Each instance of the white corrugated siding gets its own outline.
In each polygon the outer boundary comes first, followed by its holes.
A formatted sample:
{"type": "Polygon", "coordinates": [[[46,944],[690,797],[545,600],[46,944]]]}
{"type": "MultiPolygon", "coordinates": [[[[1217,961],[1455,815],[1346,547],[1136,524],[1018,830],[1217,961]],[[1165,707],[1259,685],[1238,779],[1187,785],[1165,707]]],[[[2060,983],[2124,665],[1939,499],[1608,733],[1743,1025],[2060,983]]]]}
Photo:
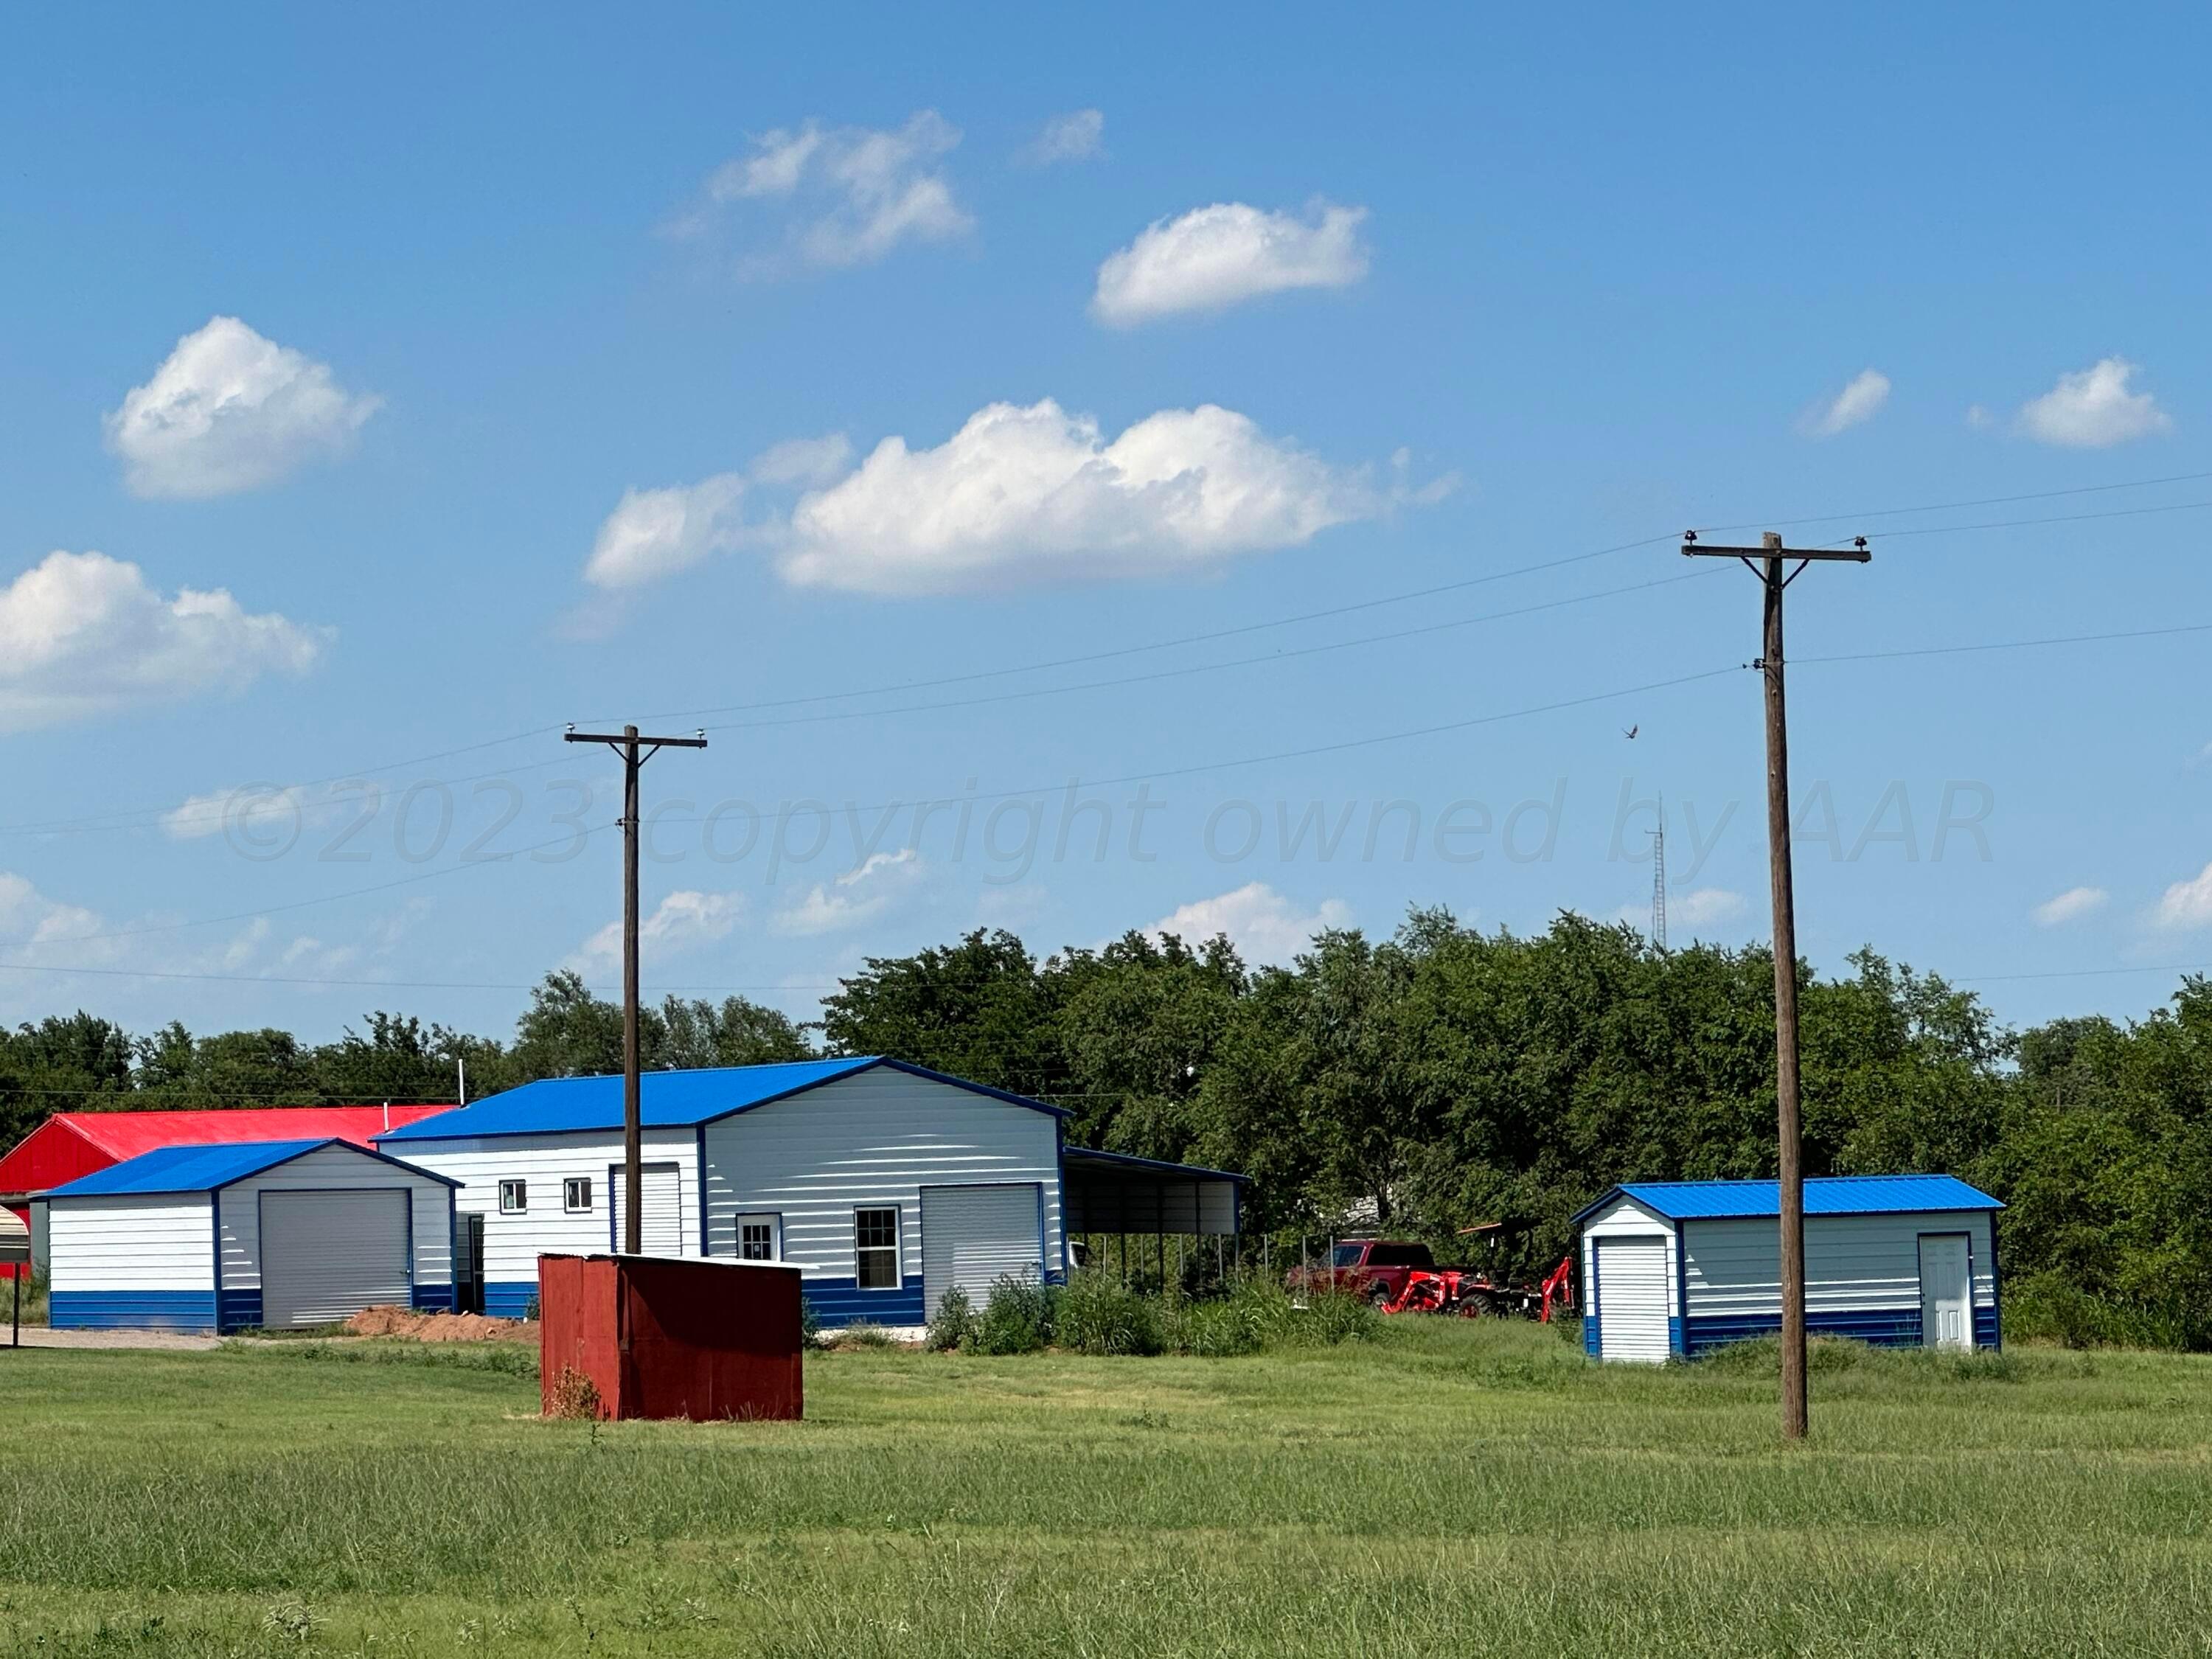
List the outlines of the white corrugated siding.
{"type": "Polygon", "coordinates": [[[1061,1270],[1057,1122],[1050,1115],[890,1068],[876,1067],[707,1126],[707,1202],[711,1255],[736,1255],[735,1218],[741,1213],[771,1212],[781,1215],[785,1260],[817,1276],[854,1276],[854,1211],[859,1206],[896,1205],[902,1212],[902,1271],[915,1276],[922,1263],[921,1188],[965,1182],[1036,1183],[1042,1188],[1047,1267],[1061,1270]]]}
{"type": "Polygon", "coordinates": [[[264,1194],[258,1206],[262,1273],[262,1324],[267,1328],[295,1328],[336,1322],[373,1305],[410,1305],[413,1285],[409,1255],[409,1194],[404,1186],[377,1190],[272,1190],[264,1194]]]}
{"type": "Polygon", "coordinates": [[[1599,1236],[1594,1242],[1595,1270],[1591,1276],[1600,1289],[1600,1356],[1602,1359],[1663,1363],[1669,1356],[1669,1241],[1662,1236],[1614,1233],[1599,1236]]]}
{"type": "Polygon", "coordinates": [[[215,1259],[210,1203],[206,1194],[117,1195],[52,1200],[47,1204],[52,1289],[58,1294],[137,1291],[212,1292],[215,1288],[215,1259]]]}
{"type": "MultiPolygon", "coordinates": [[[[1675,1254],[1679,1247],[1673,1222],[1624,1194],[1584,1222],[1582,1231],[1586,1318],[1596,1321],[1600,1357],[1666,1359],[1671,1349],[1670,1320],[1680,1316],[1676,1291],[1675,1254]],[[1656,1352],[1627,1352],[1628,1348],[1649,1348],[1649,1330],[1642,1324],[1616,1340],[1606,1317],[1610,1283],[1603,1254],[1613,1239],[1656,1241],[1663,1273],[1659,1294],[1656,1352]]],[[[1650,1311],[1641,1295],[1632,1289],[1627,1313],[1630,1321],[1649,1321],[1650,1311]]]]}
{"type": "MultiPolygon", "coordinates": [[[[539,1253],[605,1252],[614,1241],[609,1170],[623,1164],[622,1134],[616,1131],[489,1137],[436,1141],[400,1139],[384,1146],[390,1154],[465,1182],[455,1200],[459,1212],[484,1214],[484,1274],[487,1284],[536,1284],[539,1253]],[[514,1177],[527,1181],[529,1209],[521,1215],[501,1214],[498,1204],[498,1182],[514,1177]],[[563,1210],[563,1182],[573,1176],[592,1179],[592,1205],[587,1212],[568,1213],[563,1210]]],[[[678,1254],[696,1255],[697,1247],[697,1133],[687,1127],[643,1131],[642,1161],[676,1164],[681,1234],[678,1254]]]]}
{"type": "MultiPolygon", "coordinates": [[[[1996,1285],[1990,1272],[1990,1218],[1984,1211],[1811,1217],[1806,1222],[1807,1315],[1887,1311],[1919,1313],[1921,1300],[1918,1236],[1924,1232],[1966,1232],[1971,1242],[1974,1306],[1993,1308],[1996,1285]]],[[[1772,1218],[1689,1220],[1683,1226],[1688,1314],[1692,1317],[1780,1316],[1778,1224],[1772,1218]]]]}
{"type": "MultiPolygon", "coordinates": [[[[418,1286],[447,1285],[453,1282],[449,1188],[344,1146],[326,1146],[223,1188],[219,1197],[224,1291],[247,1291],[262,1290],[261,1195],[267,1193],[362,1189],[406,1192],[410,1207],[413,1283],[418,1286]]],[[[397,1299],[404,1304],[409,1298],[404,1286],[397,1299]]]]}
{"type": "Polygon", "coordinates": [[[982,1185],[931,1186],[921,1190],[922,1243],[926,1316],[933,1318],[943,1296],[956,1285],[965,1291],[971,1304],[980,1310],[988,1301],[991,1287],[1002,1276],[1010,1274],[1035,1281],[1042,1273],[1041,1188],[1032,1182],[1016,1186],[982,1185]]]}

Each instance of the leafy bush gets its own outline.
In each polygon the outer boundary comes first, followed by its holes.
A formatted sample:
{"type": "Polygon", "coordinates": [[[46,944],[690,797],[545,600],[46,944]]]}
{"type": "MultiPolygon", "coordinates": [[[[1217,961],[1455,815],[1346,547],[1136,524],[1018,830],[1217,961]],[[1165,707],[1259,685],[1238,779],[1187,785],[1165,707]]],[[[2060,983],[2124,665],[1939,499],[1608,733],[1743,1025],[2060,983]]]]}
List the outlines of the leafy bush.
{"type": "Polygon", "coordinates": [[[1041,1352],[1054,1340],[1054,1291],[1029,1277],[1006,1273],[994,1281],[978,1324],[975,1346],[980,1352],[997,1355],[1041,1352]]]}
{"type": "Polygon", "coordinates": [[[1103,1272],[1085,1269],[1073,1274],[1057,1302],[1056,1337],[1060,1345],[1088,1355],[1156,1355],[1166,1344],[1160,1312],[1156,1304],[1103,1272]]]}
{"type": "Polygon", "coordinates": [[[2049,1340],[2069,1348],[2127,1347],[2201,1348],[2206,1346],[2205,1334],[2185,1311],[2140,1304],[2087,1291],[2064,1272],[2047,1271],[2007,1283],[2002,1319],[2005,1336],[2013,1340],[2049,1340]]]}
{"type": "Polygon", "coordinates": [[[977,1339],[979,1322],[969,1297],[964,1289],[956,1285],[945,1292],[928,1324],[926,1346],[933,1352],[955,1352],[965,1346],[973,1346],[977,1339]]]}
{"type": "Polygon", "coordinates": [[[1367,1298],[1346,1290],[1331,1288],[1310,1291],[1304,1298],[1306,1304],[1301,1321],[1308,1340],[1333,1346],[1349,1340],[1368,1340],[1375,1334],[1383,1317],[1367,1298]]]}
{"type": "Polygon", "coordinates": [[[800,1336],[802,1348],[819,1346],[822,1336],[822,1328],[818,1313],[811,1301],[802,1291],[800,1311],[800,1336]]]}

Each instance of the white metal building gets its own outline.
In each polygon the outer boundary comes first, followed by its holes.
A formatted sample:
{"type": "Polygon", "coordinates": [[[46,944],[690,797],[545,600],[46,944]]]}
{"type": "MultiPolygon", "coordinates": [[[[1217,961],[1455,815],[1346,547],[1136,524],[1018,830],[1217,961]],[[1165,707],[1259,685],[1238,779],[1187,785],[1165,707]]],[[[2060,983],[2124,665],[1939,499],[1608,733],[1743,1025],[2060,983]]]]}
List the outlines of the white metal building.
{"type": "MultiPolygon", "coordinates": [[[[804,1291],[822,1323],[923,1324],[947,1290],[959,1285],[980,1304],[1002,1273],[1057,1280],[1065,1273],[1068,1202],[1143,1217],[1146,1229],[1234,1232],[1238,1176],[1063,1148],[1061,1109],[886,1058],[857,1057],[739,1067],[646,1073],[640,1081],[643,1163],[642,1243],[647,1253],[781,1261],[802,1268],[804,1291]]],[[[536,1296],[538,1254],[615,1249],[622,1240],[622,1078],[599,1076],[535,1082],[379,1137],[379,1146],[460,1182],[458,1264],[464,1297],[492,1315],[521,1316],[536,1296]]]]}
{"type": "Polygon", "coordinates": [[[339,1139],[307,1139],[160,1148],[40,1194],[47,1212],[51,1323],[57,1328],[161,1328],[222,1332],[250,1328],[294,1328],[330,1323],[379,1304],[441,1310],[453,1305],[453,1181],[339,1139]]]}
{"type": "MultiPolygon", "coordinates": [[[[1725,1344],[1778,1331],[1781,1316],[1778,1183],[1770,1180],[1630,1183],[1613,1188],[1581,1212],[1585,1350],[1594,1358],[1650,1363],[1698,1356],[1725,1344]]],[[[1950,1176],[1816,1177],[1804,1182],[1808,1331],[1887,1346],[1993,1350],[2000,1345],[1996,1214],[2000,1202],[1950,1176]]]]}

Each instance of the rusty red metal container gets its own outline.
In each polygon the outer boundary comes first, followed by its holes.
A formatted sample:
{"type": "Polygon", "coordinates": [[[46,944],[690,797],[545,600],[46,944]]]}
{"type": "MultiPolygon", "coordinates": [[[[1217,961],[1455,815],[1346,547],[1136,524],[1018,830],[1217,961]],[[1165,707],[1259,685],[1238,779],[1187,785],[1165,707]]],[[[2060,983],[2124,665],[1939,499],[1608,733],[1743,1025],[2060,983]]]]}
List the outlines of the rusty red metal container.
{"type": "Polygon", "coordinates": [[[602,1419],[797,1419],[803,1414],[799,1270],[775,1264],[608,1254],[546,1255],[538,1257],[542,1400],[548,1414],[589,1413],[602,1419]]]}

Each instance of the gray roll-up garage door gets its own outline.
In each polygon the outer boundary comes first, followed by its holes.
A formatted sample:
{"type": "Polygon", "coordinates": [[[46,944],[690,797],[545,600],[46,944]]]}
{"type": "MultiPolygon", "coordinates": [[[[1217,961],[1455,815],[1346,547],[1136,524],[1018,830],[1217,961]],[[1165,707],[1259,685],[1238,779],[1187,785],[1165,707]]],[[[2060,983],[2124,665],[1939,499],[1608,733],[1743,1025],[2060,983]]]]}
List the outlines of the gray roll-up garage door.
{"type": "Polygon", "coordinates": [[[931,1187],[921,1189],[922,1248],[926,1316],[933,1317],[943,1295],[957,1284],[979,1310],[987,1303],[993,1283],[1008,1273],[1034,1279],[1042,1275],[1041,1188],[1035,1183],[931,1187]]]}
{"type": "Polygon", "coordinates": [[[260,1198],[260,1248],[264,1326],[273,1329],[333,1323],[372,1305],[410,1305],[412,1284],[408,1253],[410,1194],[404,1189],[264,1192],[260,1198]]]}

